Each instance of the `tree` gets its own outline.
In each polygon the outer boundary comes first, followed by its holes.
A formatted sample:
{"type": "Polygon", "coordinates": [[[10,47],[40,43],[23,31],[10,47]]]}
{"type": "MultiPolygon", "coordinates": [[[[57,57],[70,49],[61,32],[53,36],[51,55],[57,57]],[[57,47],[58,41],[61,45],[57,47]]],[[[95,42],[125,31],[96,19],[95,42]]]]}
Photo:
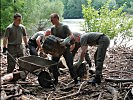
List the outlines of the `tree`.
{"type": "Polygon", "coordinates": [[[25,0],[18,1],[16,5],[15,3],[17,2],[14,0],[1,0],[1,10],[0,8],[1,15],[0,22],[1,20],[1,25],[0,30],[1,30],[0,34],[1,34],[0,36],[2,36],[2,32],[3,33],[5,29],[9,24],[10,23],[12,22],[13,17],[12,17],[14,14],[14,12],[17,12],[22,9],[21,8],[23,5],[23,1],[25,0]]]}
{"type": "Polygon", "coordinates": [[[126,10],[129,14],[133,14],[133,2],[130,2],[131,8],[127,8],[126,10]]]}
{"type": "Polygon", "coordinates": [[[103,5],[106,0],[93,0],[91,5],[96,9],[98,9],[103,5]]]}
{"type": "Polygon", "coordinates": [[[109,8],[110,1],[109,0],[102,6],[98,10],[94,9],[94,7],[92,5],[92,0],[88,0],[88,4],[87,6],[83,5],[82,8],[83,13],[85,21],[84,27],[85,31],[90,32],[101,32],[108,35],[111,39],[112,38],[116,36],[120,33],[123,33],[127,35],[133,35],[133,34],[128,34],[131,33],[130,30],[132,28],[133,24],[133,18],[129,16],[127,16],[125,15],[127,14],[122,12],[125,6],[126,5],[124,5],[117,9],[115,8],[111,10],[109,8]]]}
{"type": "Polygon", "coordinates": [[[1,34],[2,36],[4,32],[6,27],[11,23],[12,23],[13,16],[15,12],[21,13],[23,17],[23,21],[22,23],[26,26],[28,33],[32,34],[36,31],[41,30],[49,26],[50,26],[50,22],[49,20],[50,14],[54,12],[59,14],[62,18],[63,12],[63,4],[61,0],[50,0],[52,1],[48,0],[1,0],[1,20],[0,18],[1,22],[1,34]]]}
{"type": "Polygon", "coordinates": [[[129,9],[131,6],[130,2],[132,1],[133,3],[133,0],[116,0],[116,2],[118,5],[118,7],[121,7],[125,2],[127,6],[129,9]]]}
{"type": "Polygon", "coordinates": [[[87,4],[86,0],[62,0],[64,5],[64,15],[63,13],[64,17],[65,18],[83,18],[82,9],[82,4],[87,4]]]}

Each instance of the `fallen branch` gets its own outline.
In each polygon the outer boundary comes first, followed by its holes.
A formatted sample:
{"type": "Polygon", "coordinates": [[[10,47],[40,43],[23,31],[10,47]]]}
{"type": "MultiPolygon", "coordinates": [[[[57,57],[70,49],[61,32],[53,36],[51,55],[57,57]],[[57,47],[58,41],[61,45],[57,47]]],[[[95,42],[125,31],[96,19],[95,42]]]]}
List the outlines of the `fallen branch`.
{"type": "Polygon", "coordinates": [[[20,99],[21,100],[39,100],[41,99],[34,97],[36,96],[31,95],[25,96],[27,95],[22,95],[20,99]]]}
{"type": "Polygon", "coordinates": [[[133,82],[133,79],[118,79],[114,78],[116,79],[110,78],[106,78],[105,81],[108,82],[112,82],[116,83],[123,82],[133,82]]]}
{"type": "Polygon", "coordinates": [[[73,80],[66,85],[69,86],[69,85],[74,83],[74,80],[73,80]]]}
{"type": "Polygon", "coordinates": [[[1,92],[1,100],[5,100],[5,99],[7,96],[6,92],[3,90],[1,92]]]}
{"type": "Polygon", "coordinates": [[[102,91],[99,95],[98,100],[101,100],[101,97],[103,92],[102,91]]]}
{"type": "Polygon", "coordinates": [[[46,100],[50,100],[50,97],[53,92],[53,90],[48,96],[46,100]]]}
{"type": "Polygon", "coordinates": [[[111,100],[117,100],[118,96],[118,91],[113,87],[109,86],[108,88],[107,86],[107,90],[113,95],[113,99],[111,100]]]}
{"type": "Polygon", "coordinates": [[[11,95],[5,97],[4,100],[8,100],[12,98],[21,96],[22,94],[22,89],[20,89],[19,94],[11,95]]]}
{"type": "Polygon", "coordinates": [[[69,94],[69,95],[57,98],[52,98],[52,100],[55,100],[53,99],[57,100],[61,100],[69,97],[74,96],[80,93],[80,91],[82,87],[85,83],[87,83],[85,80],[80,86],[77,92],[72,94],[69,94]]]}
{"type": "Polygon", "coordinates": [[[108,73],[120,72],[129,74],[133,74],[133,73],[129,71],[125,71],[115,70],[111,70],[105,69],[108,71],[110,72],[108,73]]]}
{"type": "Polygon", "coordinates": [[[34,83],[28,82],[5,82],[2,84],[1,85],[11,84],[15,84],[28,85],[32,85],[34,83]]]}
{"type": "Polygon", "coordinates": [[[124,100],[132,100],[133,98],[132,97],[131,88],[126,94],[124,98],[124,100]]]}

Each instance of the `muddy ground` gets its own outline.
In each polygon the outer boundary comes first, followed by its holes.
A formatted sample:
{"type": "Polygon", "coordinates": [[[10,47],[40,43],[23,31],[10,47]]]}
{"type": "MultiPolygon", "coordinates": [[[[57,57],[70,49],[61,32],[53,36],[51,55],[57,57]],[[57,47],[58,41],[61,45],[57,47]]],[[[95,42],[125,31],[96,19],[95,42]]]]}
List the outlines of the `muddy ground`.
{"type": "MultiPolygon", "coordinates": [[[[56,88],[56,90],[50,89],[45,89],[41,87],[38,83],[37,78],[38,77],[34,75],[30,73],[29,73],[25,81],[23,81],[27,83],[19,84],[19,82],[24,82],[20,80],[16,82],[18,83],[13,84],[9,83],[4,85],[1,85],[1,98],[5,97],[9,97],[11,95],[15,95],[17,96],[15,97],[13,96],[7,99],[12,100],[50,100],[54,99],[61,100],[125,100],[131,100],[124,98],[126,97],[128,98],[129,95],[126,96],[127,92],[133,88],[133,82],[121,82],[117,83],[113,82],[107,82],[104,80],[108,78],[119,79],[129,79],[133,80],[133,49],[127,48],[123,47],[125,46],[122,46],[118,47],[113,47],[108,49],[106,57],[104,64],[103,72],[103,76],[102,83],[99,85],[93,86],[92,84],[88,84],[85,82],[83,81],[89,80],[94,77],[88,73],[82,79],[82,81],[80,86],[72,84],[70,84],[74,86],[69,90],[67,91],[61,91],[60,88],[61,88],[68,85],[72,80],[70,76],[68,68],[61,69],[61,74],[59,78],[59,84],[56,88]],[[116,96],[109,91],[109,88],[114,89],[115,89],[116,96]],[[20,95],[16,95],[17,93],[21,92],[21,94],[20,95]],[[116,97],[117,99],[114,98],[116,97]]],[[[0,56],[1,58],[1,77],[5,75],[7,66],[6,55],[3,55],[2,52],[0,56]]],[[[97,48],[91,47],[89,51],[91,55],[91,59],[93,59],[94,53],[96,49],[97,48]]],[[[94,63],[94,60],[92,60],[92,63],[94,63]]]]}

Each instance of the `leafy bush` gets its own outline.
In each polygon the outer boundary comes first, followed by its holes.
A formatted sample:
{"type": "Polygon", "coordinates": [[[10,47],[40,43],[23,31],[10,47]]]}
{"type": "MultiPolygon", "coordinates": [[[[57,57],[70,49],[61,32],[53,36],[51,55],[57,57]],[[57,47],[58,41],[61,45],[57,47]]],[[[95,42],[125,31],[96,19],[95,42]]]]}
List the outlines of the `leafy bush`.
{"type": "Polygon", "coordinates": [[[125,5],[125,4],[119,8],[117,10],[115,7],[110,10],[109,7],[110,0],[106,1],[104,5],[99,8],[99,10],[94,9],[94,7],[92,5],[92,0],[88,0],[88,4],[87,6],[83,5],[82,6],[82,11],[84,16],[83,16],[85,20],[85,22],[83,26],[84,30],[87,32],[101,32],[108,35],[111,39],[112,38],[116,36],[120,33],[124,32],[128,35],[132,35],[130,34],[128,34],[131,28],[133,28],[133,18],[129,16],[126,16],[126,13],[122,12],[125,5]]]}

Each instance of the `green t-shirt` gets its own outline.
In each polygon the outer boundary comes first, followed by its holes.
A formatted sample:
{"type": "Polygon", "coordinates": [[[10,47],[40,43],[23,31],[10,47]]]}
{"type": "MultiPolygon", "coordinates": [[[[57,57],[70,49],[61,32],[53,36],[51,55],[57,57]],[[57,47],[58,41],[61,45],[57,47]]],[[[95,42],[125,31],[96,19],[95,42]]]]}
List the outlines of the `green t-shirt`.
{"type": "Polygon", "coordinates": [[[26,32],[26,31],[25,27],[21,24],[19,26],[15,26],[13,23],[11,24],[7,27],[5,34],[5,37],[8,37],[8,44],[15,45],[20,45],[22,42],[22,37],[27,35],[26,32]]]}
{"type": "Polygon", "coordinates": [[[54,25],[51,29],[51,34],[56,36],[62,39],[64,39],[69,36],[71,32],[68,26],[61,23],[60,22],[59,26],[55,27],[54,25]]]}
{"type": "Polygon", "coordinates": [[[90,44],[94,44],[97,45],[97,41],[100,36],[104,34],[103,33],[95,32],[88,32],[90,33],[85,33],[82,35],[81,36],[80,42],[81,46],[85,46],[90,44]]]}
{"type": "Polygon", "coordinates": [[[44,32],[46,31],[38,31],[40,32],[36,32],[31,38],[31,39],[36,41],[37,37],[40,36],[42,41],[44,38],[44,32]]]}

